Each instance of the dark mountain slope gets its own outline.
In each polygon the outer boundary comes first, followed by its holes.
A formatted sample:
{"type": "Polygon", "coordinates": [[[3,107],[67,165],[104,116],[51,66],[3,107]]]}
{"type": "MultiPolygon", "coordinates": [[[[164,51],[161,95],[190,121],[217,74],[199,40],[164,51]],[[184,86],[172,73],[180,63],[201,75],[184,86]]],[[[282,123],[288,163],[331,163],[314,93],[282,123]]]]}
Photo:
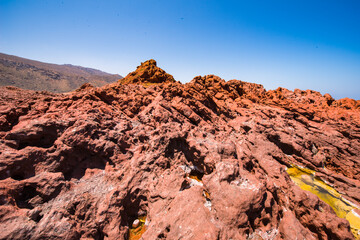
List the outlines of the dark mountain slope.
{"type": "Polygon", "coordinates": [[[72,91],[87,82],[98,87],[118,80],[122,78],[122,76],[115,74],[110,74],[94,69],[78,66],[74,66],[69,64],[61,65],[45,63],[0,53],[0,86],[14,86],[25,89],[41,91],[42,90],[59,93],[72,91]]]}

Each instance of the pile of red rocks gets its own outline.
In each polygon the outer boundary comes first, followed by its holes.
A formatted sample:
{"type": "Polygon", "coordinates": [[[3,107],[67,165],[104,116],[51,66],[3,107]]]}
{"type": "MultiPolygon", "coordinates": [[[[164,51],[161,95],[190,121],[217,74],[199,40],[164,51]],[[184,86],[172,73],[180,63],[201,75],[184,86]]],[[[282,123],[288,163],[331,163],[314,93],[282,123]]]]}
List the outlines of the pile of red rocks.
{"type": "Polygon", "coordinates": [[[27,91],[11,87],[0,88],[0,239],[127,239],[132,225],[141,216],[146,216],[146,231],[141,236],[145,239],[354,239],[347,220],[338,217],[331,207],[309,192],[302,190],[294,184],[285,169],[293,164],[315,170],[319,176],[341,193],[345,199],[360,205],[360,102],[348,99],[334,100],[331,96],[312,91],[278,89],[267,92],[261,85],[232,80],[227,82],[216,76],[195,77],[190,83],[182,84],[156,66],[156,62],[151,60],[141,64],[136,71],[117,83],[98,88],[86,85],[74,92],[63,94],[27,91]]]}
{"type": "Polygon", "coordinates": [[[137,67],[136,71],[134,71],[130,73],[124,78],[119,80],[119,83],[126,84],[147,84],[166,83],[175,82],[175,80],[172,75],[171,75],[167,73],[162,69],[158,67],[157,68],[157,64],[155,60],[152,59],[141,63],[141,65],[137,67]]]}

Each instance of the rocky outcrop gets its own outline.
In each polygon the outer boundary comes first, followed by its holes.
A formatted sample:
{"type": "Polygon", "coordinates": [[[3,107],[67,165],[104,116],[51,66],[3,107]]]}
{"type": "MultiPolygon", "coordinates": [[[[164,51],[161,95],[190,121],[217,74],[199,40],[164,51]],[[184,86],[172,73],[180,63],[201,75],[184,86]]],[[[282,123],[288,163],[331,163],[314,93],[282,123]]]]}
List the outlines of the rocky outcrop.
{"type": "Polygon", "coordinates": [[[227,82],[216,76],[195,77],[190,83],[181,84],[156,66],[155,61],[151,60],[144,63],[120,82],[99,88],[86,85],[74,92],[65,94],[26,91],[11,87],[0,89],[0,230],[0,239],[140,239],[253,239],[354,239],[349,222],[338,216],[330,206],[310,192],[303,190],[294,183],[286,171],[291,166],[301,166],[316,172],[316,177],[331,185],[348,201],[360,206],[360,116],[359,103],[354,100],[333,100],[331,96],[309,91],[279,89],[267,92],[261,85],[232,80],[227,82]]]}
{"type": "Polygon", "coordinates": [[[164,83],[175,82],[173,76],[167,73],[162,69],[158,67],[157,68],[157,64],[155,60],[152,59],[141,63],[141,65],[137,67],[136,71],[134,71],[128,74],[125,79],[120,79],[119,82],[123,84],[139,84],[148,85],[153,84],[164,83]]]}

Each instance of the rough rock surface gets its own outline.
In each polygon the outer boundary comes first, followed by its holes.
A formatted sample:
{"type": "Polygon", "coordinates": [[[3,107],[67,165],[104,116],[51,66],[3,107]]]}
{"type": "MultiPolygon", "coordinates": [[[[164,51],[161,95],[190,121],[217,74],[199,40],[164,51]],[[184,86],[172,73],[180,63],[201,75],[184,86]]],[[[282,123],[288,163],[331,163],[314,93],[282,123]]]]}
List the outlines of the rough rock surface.
{"type": "Polygon", "coordinates": [[[173,76],[167,73],[162,69],[158,67],[157,68],[157,64],[155,60],[152,59],[141,63],[141,65],[137,67],[136,71],[134,71],[128,74],[125,79],[121,79],[120,78],[119,83],[126,84],[139,84],[147,86],[148,85],[160,83],[166,83],[175,82],[173,76]]]}
{"type": "Polygon", "coordinates": [[[0,239],[127,239],[132,223],[141,216],[146,216],[147,226],[142,239],[354,239],[347,221],[337,216],[331,207],[309,192],[302,190],[292,182],[285,169],[293,164],[315,170],[319,177],[330,184],[348,200],[360,206],[360,102],[350,99],[334,100],[331,96],[312,91],[278,89],[267,92],[261,85],[232,80],[227,82],[216,76],[195,77],[190,83],[181,84],[156,66],[156,62],[152,60],[144,63],[120,82],[99,88],[86,85],[70,94],[54,94],[22,90],[14,87],[0,88],[0,239]]]}

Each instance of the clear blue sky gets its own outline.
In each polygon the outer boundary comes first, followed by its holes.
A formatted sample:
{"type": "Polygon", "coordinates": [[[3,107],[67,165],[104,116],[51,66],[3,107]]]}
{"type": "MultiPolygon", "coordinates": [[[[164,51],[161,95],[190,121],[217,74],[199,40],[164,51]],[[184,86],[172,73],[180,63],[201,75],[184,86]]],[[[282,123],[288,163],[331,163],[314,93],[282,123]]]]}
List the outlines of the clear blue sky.
{"type": "Polygon", "coordinates": [[[336,98],[350,97],[360,100],[360,0],[319,1],[311,0],[278,1],[260,0],[235,1],[217,0],[109,0],[103,1],[81,0],[21,0],[0,0],[0,52],[52,63],[68,63],[90,67],[125,76],[143,61],[154,57],[160,66],[181,82],[187,82],[197,75],[215,74],[227,80],[236,79],[263,84],[266,89],[274,89],[278,87],[311,89],[330,94],[336,98]]]}

